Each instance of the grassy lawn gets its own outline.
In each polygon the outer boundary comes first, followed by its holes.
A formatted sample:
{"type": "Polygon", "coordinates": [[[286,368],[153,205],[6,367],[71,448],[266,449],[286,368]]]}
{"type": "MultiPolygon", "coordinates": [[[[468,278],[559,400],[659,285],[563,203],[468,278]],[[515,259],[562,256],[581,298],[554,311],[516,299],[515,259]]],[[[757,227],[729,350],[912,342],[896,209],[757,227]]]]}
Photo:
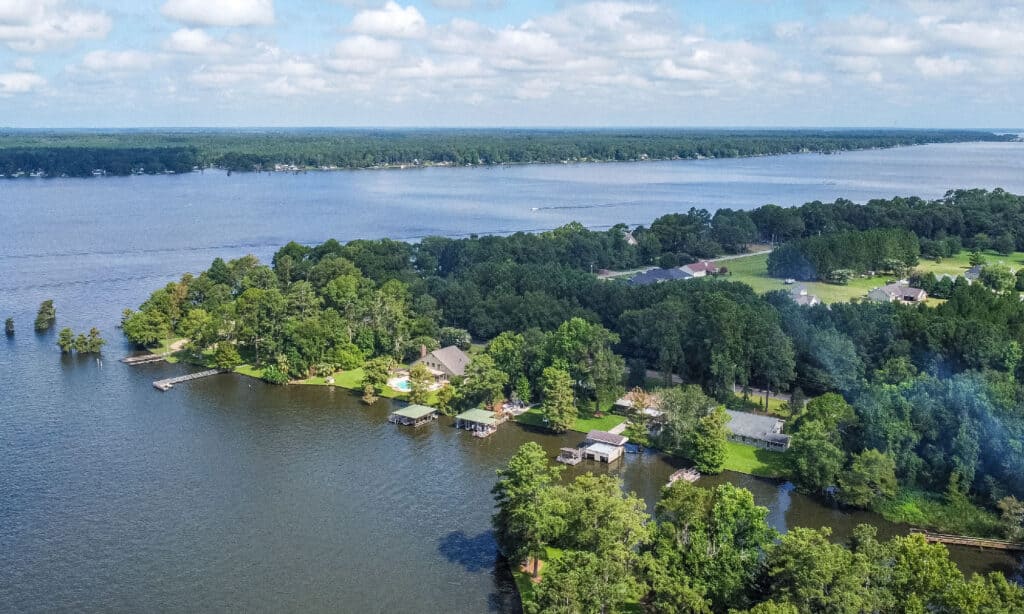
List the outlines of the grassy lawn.
{"type": "Polygon", "coordinates": [[[248,364],[244,364],[235,368],[233,372],[259,379],[263,374],[263,370],[248,364]]]}
{"type": "Polygon", "coordinates": [[[940,495],[915,491],[903,490],[892,500],[884,502],[876,509],[883,517],[892,522],[903,523],[935,530],[940,532],[983,537],[1003,538],[1000,521],[996,514],[973,505],[967,501],[957,504],[951,504],[940,495]]]}
{"type": "MultiPolygon", "coordinates": [[[[969,260],[970,256],[970,251],[963,251],[956,255],[943,259],[939,262],[922,258],[915,270],[922,272],[931,272],[937,275],[946,274],[959,275],[971,267],[969,260]]],[[[985,251],[983,254],[988,264],[1002,263],[1013,269],[1024,267],[1024,252],[1016,252],[1004,256],[992,251],[985,251]]]]}
{"type": "MultiPolygon", "coordinates": [[[[606,431],[624,422],[626,418],[622,416],[613,414],[607,414],[598,418],[584,414],[580,414],[571,430],[582,433],[586,433],[592,430],[601,430],[606,431]]],[[[540,428],[546,428],[540,408],[533,408],[517,417],[516,421],[523,424],[540,428]]]]}
{"type": "Polygon", "coordinates": [[[724,469],[737,472],[763,477],[776,478],[785,476],[787,472],[784,453],[769,451],[729,441],[731,442],[726,442],[726,457],[724,469]]]}

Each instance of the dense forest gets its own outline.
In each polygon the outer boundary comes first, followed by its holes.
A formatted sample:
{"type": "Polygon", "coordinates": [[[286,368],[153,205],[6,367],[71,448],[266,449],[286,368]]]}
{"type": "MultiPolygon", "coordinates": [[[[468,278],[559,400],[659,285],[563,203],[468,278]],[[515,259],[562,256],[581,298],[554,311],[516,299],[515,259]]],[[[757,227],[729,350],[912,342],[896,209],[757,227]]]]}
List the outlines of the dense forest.
{"type": "Polygon", "coordinates": [[[1024,591],[997,572],[965,579],[941,544],[928,544],[922,535],[899,536],[882,542],[873,526],[859,525],[846,543],[833,543],[828,529],[793,528],[781,537],[768,523],[768,508],[756,505],[751,492],[727,483],[708,490],[680,480],[663,490],[652,518],[637,495],[623,492],[622,483],[609,475],[583,475],[564,485],[559,478],[561,468],[551,465],[539,444],[527,443],[509,460],[493,490],[497,506],[493,524],[499,547],[518,573],[517,580],[527,613],[656,612],[666,614],[750,613],[755,614],[961,613],[965,614],[1018,613],[1024,609],[1024,591]],[[529,576],[543,578],[537,584],[529,576]]]}
{"type": "Polygon", "coordinates": [[[721,158],[809,152],[830,153],[852,150],[950,142],[1011,140],[1015,137],[980,131],[948,130],[681,130],[677,129],[597,130],[396,130],[278,129],[194,130],[47,131],[0,131],[0,176],[12,177],[32,175],[85,177],[95,174],[125,175],[135,173],[189,172],[194,168],[215,167],[233,171],[272,170],[277,164],[304,169],[332,167],[351,169],[423,164],[478,165],[667,159],[721,158]]]}

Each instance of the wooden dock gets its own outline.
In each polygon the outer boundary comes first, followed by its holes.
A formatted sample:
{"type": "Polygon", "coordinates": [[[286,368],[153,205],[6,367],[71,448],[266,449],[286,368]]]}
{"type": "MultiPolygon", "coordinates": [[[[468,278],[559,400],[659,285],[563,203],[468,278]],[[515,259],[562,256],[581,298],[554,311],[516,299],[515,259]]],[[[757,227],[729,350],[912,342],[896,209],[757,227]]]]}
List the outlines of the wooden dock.
{"type": "Polygon", "coordinates": [[[225,372],[219,369],[212,369],[182,376],[154,381],[153,386],[162,391],[167,391],[174,387],[174,385],[185,382],[207,377],[225,372]]]}
{"type": "Polygon", "coordinates": [[[996,549],[1000,550],[1024,552],[1024,543],[1010,541],[997,539],[979,538],[956,535],[936,533],[919,530],[912,530],[912,533],[918,533],[923,535],[928,542],[957,545],[987,549],[996,549]]]}
{"type": "Polygon", "coordinates": [[[130,366],[159,362],[165,360],[169,353],[163,353],[161,354],[145,354],[126,357],[120,360],[121,362],[130,366]]]}

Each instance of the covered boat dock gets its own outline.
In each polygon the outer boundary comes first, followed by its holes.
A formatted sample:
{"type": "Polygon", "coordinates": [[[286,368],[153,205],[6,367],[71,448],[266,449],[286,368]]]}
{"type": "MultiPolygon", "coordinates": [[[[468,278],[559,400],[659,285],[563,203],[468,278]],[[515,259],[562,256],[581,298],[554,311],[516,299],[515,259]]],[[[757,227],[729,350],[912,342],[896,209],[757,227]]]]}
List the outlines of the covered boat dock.
{"type": "Polygon", "coordinates": [[[422,405],[414,404],[392,412],[389,417],[389,422],[402,425],[418,427],[431,421],[437,419],[438,409],[422,405]]]}

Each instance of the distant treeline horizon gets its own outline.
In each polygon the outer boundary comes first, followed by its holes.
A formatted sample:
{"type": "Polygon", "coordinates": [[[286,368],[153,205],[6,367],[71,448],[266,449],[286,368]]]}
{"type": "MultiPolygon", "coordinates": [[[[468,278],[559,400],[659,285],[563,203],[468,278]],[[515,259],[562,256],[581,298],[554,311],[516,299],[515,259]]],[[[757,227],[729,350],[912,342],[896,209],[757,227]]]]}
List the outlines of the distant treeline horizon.
{"type": "Polygon", "coordinates": [[[1017,135],[976,130],[795,129],[325,129],[267,129],[214,129],[28,130],[0,129],[0,176],[86,177],[96,175],[183,173],[210,167],[239,172],[274,170],[277,165],[299,169],[329,168],[360,169],[407,165],[474,165],[727,158],[798,153],[824,153],[938,143],[1017,140],[1017,135]]]}

